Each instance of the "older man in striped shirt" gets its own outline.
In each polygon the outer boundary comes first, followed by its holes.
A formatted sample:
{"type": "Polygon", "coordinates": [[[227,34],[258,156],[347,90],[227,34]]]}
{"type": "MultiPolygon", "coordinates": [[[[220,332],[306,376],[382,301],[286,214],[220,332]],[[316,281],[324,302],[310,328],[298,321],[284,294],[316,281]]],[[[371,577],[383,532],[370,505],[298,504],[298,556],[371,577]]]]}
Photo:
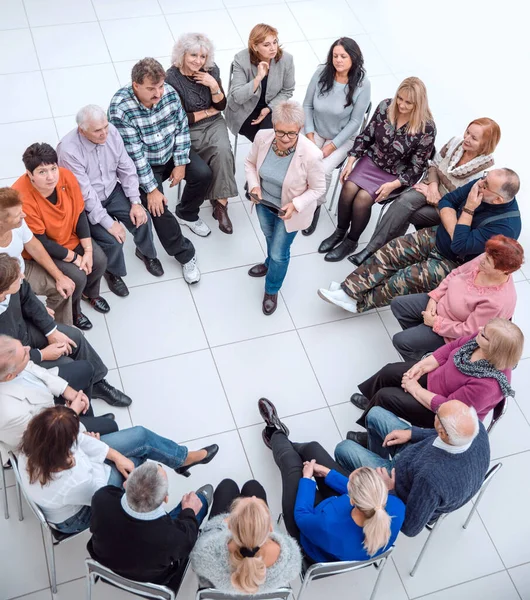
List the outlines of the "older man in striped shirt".
{"type": "Polygon", "coordinates": [[[212,176],[208,165],[190,149],[190,139],[187,118],[177,93],[164,82],[165,72],[161,64],[153,58],[144,58],[132,68],[132,83],[118,90],[111,100],[109,108],[109,120],[117,128],[123,139],[127,151],[135,164],[139,177],[141,201],[151,214],[156,231],[166,251],[181,263],[185,280],[190,284],[199,281],[200,273],[196,264],[195,251],[192,242],[183,236],[179,224],[188,226],[197,235],[204,237],[210,233],[210,228],[199,218],[199,209],[212,176]],[[163,192],[163,182],[169,178],[171,188],[185,178],[187,183],[176,211],[177,220],[167,208],[168,201],[163,192]]]}

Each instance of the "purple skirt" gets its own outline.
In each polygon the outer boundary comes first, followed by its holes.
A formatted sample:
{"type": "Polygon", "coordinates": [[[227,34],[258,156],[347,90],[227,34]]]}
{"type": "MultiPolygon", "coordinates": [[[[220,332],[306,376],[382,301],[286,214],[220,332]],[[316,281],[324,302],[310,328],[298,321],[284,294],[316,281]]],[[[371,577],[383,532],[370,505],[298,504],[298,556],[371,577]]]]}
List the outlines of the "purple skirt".
{"type": "Polygon", "coordinates": [[[374,164],[374,163],[368,156],[363,156],[355,163],[354,167],[347,180],[354,183],[369,194],[374,201],[377,196],[376,190],[383,184],[388,182],[395,181],[397,177],[384,171],[374,164]]]}

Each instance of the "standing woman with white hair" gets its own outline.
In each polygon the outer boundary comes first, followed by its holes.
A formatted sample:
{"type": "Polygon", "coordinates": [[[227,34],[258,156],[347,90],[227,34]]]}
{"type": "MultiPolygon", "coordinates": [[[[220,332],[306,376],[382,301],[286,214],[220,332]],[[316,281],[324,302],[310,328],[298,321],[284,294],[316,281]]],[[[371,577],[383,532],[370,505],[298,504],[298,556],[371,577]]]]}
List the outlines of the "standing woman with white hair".
{"type": "Polygon", "coordinates": [[[291,100],[278,103],[272,111],[273,130],[261,130],[257,133],[245,163],[245,169],[250,199],[255,202],[260,225],[267,241],[267,257],[265,261],[251,268],[248,273],[253,277],[265,277],[265,292],[262,308],[265,315],[271,315],[277,308],[277,297],[287,272],[290,258],[290,247],[298,231],[310,227],[318,200],[326,191],[326,184],[322,151],[304,136],[299,135],[305,121],[304,112],[300,104],[291,100]]]}
{"type": "Polygon", "coordinates": [[[214,62],[214,48],[209,38],[203,34],[189,33],[181,36],[173,47],[172,64],[166,75],[166,82],[177,91],[188,118],[192,149],[207,163],[213,173],[211,183],[205,195],[211,202],[213,209],[213,217],[219,222],[219,228],[223,233],[232,234],[233,228],[227,210],[228,198],[238,196],[238,191],[234,175],[235,171],[234,157],[231,148],[226,124],[221,112],[226,108],[226,98],[221,81],[219,68],[214,62]]]}

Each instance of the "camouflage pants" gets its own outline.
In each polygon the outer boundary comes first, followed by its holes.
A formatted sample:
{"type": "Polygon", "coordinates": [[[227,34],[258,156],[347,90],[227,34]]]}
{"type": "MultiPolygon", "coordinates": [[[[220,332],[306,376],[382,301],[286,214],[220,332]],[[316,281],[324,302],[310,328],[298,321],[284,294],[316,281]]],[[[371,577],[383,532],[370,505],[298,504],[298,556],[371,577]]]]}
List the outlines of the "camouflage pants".
{"type": "Polygon", "coordinates": [[[357,301],[357,311],[361,312],[388,305],[394,297],[415,293],[427,292],[436,288],[452,269],[458,266],[456,263],[442,256],[438,251],[435,244],[436,234],[436,227],[425,229],[393,239],[379,250],[347,277],[342,286],[345,292],[357,301]]]}

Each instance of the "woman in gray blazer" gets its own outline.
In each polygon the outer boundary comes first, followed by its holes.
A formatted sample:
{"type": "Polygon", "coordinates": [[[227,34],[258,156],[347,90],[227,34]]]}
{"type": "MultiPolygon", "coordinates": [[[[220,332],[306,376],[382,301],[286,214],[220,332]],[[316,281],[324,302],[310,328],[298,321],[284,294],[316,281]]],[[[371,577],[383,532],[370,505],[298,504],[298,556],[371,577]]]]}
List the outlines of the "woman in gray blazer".
{"type": "Polygon", "coordinates": [[[225,114],[228,127],[234,135],[242,134],[252,142],[259,129],[272,129],[271,112],[275,105],[292,97],[295,85],[293,57],[279,47],[277,29],[265,24],[258,24],[252,30],[249,37],[248,47],[235,55],[233,63],[233,72],[227,99],[225,114]]]}

